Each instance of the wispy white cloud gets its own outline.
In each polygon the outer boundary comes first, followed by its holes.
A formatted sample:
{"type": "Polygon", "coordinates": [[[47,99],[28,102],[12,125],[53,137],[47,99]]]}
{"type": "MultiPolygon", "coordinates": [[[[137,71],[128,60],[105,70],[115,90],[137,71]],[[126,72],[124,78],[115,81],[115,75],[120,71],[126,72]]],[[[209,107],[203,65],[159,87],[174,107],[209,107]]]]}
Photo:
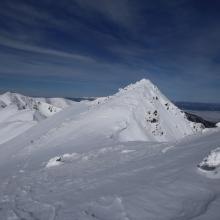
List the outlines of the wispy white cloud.
{"type": "Polygon", "coordinates": [[[21,42],[11,41],[13,40],[6,39],[0,36],[0,45],[2,46],[9,47],[15,49],[29,52],[33,53],[37,53],[52,56],[56,56],[64,58],[72,59],[85,62],[95,62],[95,60],[91,57],[90,57],[83,55],[71,53],[66,52],[52,49],[48,48],[45,48],[33,45],[29,45],[21,42]]]}

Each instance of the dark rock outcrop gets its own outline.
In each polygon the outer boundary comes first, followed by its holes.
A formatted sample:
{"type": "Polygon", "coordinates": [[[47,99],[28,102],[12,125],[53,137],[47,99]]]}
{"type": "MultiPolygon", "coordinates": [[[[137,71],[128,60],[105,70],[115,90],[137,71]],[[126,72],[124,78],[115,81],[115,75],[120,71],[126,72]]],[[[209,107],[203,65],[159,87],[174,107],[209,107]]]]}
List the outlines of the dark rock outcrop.
{"type": "Polygon", "coordinates": [[[216,127],[216,123],[208,121],[204,119],[203,118],[191,113],[185,112],[185,114],[188,120],[194,122],[198,123],[202,123],[206,128],[212,128],[216,127]]]}

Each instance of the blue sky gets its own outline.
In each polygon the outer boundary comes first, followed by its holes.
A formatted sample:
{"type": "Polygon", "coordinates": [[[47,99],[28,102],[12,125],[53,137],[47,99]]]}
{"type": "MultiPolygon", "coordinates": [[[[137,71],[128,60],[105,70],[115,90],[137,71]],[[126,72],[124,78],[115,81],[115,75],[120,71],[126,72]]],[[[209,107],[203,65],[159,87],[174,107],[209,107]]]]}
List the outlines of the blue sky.
{"type": "Polygon", "coordinates": [[[220,4],[219,0],[118,0],[64,0],[60,1],[50,0],[1,0],[0,5],[0,93],[8,90],[36,96],[64,96],[68,97],[89,96],[99,96],[110,95],[116,92],[118,88],[146,77],[153,81],[171,100],[206,102],[220,102],[220,4]]]}

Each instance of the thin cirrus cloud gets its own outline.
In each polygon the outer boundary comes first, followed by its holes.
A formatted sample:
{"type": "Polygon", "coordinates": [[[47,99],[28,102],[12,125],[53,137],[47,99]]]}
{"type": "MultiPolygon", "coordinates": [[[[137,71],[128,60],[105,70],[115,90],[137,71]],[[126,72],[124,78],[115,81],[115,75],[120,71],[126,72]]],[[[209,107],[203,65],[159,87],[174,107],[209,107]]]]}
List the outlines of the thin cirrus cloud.
{"type": "Polygon", "coordinates": [[[220,3],[215,0],[210,2],[203,0],[182,0],[178,1],[144,0],[133,1],[129,0],[112,1],[104,0],[74,0],[56,1],[44,0],[34,1],[14,0],[10,1],[2,0],[0,10],[0,91],[16,89],[21,92],[37,94],[38,87],[45,86],[40,91],[46,95],[57,94],[71,96],[75,94],[94,95],[106,95],[115,92],[116,88],[144,77],[153,80],[171,99],[197,101],[220,102],[216,91],[220,92],[219,77],[220,66],[219,61],[219,54],[220,45],[218,40],[220,36],[219,26],[220,16],[218,12],[220,8],[220,3]],[[12,83],[17,80],[21,86],[12,83]]]}
{"type": "Polygon", "coordinates": [[[43,48],[38,46],[33,45],[29,45],[22,43],[17,42],[6,39],[2,39],[0,36],[0,45],[3,46],[18,50],[21,50],[32,53],[37,53],[45,55],[56,56],[64,58],[68,58],[81,61],[90,62],[92,62],[96,61],[92,58],[87,56],[84,56],[79,54],[69,53],[64,51],[60,51],[47,48],[43,48]]]}

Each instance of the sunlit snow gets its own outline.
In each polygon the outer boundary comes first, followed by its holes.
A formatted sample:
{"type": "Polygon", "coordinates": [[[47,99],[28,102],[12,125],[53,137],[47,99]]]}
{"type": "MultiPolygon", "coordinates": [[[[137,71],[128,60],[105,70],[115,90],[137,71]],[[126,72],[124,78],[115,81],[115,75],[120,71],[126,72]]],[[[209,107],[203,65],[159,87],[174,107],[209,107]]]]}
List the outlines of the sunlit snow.
{"type": "Polygon", "coordinates": [[[34,104],[43,103],[34,107],[29,99],[18,97],[9,102],[4,97],[0,99],[3,106],[0,110],[0,135],[4,140],[0,145],[0,219],[7,220],[70,220],[76,219],[83,220],[181,220],[218,220],[220,215],[220,178],[208,178],[214,175],[214,170],[202,171],[198,165],[205,162],[216,166],[218,171],[219,161],[220,131],[218,127],[202,133],[204,126],[188,121],[184,113],[180,110],[161,93],[157,87],[147,80],[141,80],[135,84],[129,85],[112,96],[101,98],[91,102],[68,103],[62,107],[66,100],[59,101],[59,105],[47,101],[32,99],[34,104]],[[33,120],[33,115],[38,114],[42,116],[41,105],[45,111],[51,106],[54,113],[38,120],[33,120]],[[16,127],[16,119],[30,126],[23,129],[19,126],[15,129],[10,130],[9,125],[16,127]],[[13,103],[18,99],[22,99],[22,105],[13,103]],[[9,131],[1,132],[7,127],[9,131]],[[23,130],[18,134],[19,129],[23,130]]]}

